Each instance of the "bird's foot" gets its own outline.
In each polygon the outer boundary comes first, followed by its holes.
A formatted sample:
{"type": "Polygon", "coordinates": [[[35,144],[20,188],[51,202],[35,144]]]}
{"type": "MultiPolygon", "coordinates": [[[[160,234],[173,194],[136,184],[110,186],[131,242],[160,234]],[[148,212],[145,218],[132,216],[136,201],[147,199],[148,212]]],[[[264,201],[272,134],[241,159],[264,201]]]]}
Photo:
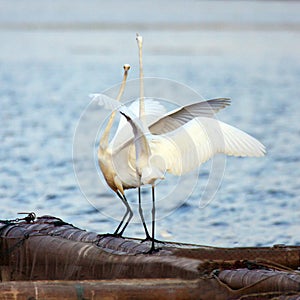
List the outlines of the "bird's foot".
{"type": "Polygon", "coordinates": [[[165,244],[165,242],[163,241],[158,240],[149,236],[145,236],[147,237],[140,242],[142,243],[148,241],[159,243],[165,244]]]}
{"type": "Polygon", "coordinates": [[[157,253],[162,249],[160,248],[156,248],[153,246],[152,246],[149,251],[145,252],[145,254],[152,254],[157,253]]]}
{"type": "Polygon", "coordinates": [[[102,238],[103,237],[110,237],[123,238],[123,239],[125,238],[121,235],[123,234],[117,233],[108,233],[104,234],[100,234],[98,235],[102,238]]]}

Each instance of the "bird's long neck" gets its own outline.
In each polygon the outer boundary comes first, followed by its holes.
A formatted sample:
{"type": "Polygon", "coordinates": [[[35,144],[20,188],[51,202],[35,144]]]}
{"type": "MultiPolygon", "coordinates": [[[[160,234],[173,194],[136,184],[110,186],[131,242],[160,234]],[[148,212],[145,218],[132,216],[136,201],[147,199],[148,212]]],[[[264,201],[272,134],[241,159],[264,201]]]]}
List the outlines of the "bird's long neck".
{"type": "Polygon", "coordinates": [[[144,121],[145,113],[144,94],[144,77],[143,68],[142,49],[142,45],[143,41],[142,36],[141,36],[137,34],[137,40],[139,52],[139,71],[140,89],[140,94],[139,113],[139,117],[142,122],[144,121]]]}
{"type": "Polygon", "coordinates": [[[137,177],[139,181],[139,186],[143,184],[151,184],[153,187],[155,184],[155,182],[158,178],[163,179],[164,177],[164,164],[161,164],[160,155],[151,156],[151,147],[147,139],[147,131],[144,131],[143,125],[139,118],[132,119],[132,117],[124,111],[120,111],[123,116],[127,119],[132,128],[134,136],[135,151],[136,157],[136,171],[137,177]]]}
{"type": "MultiPolygon", "coordinates": [[[[107,125],[100,140],[99,147],[101,149],[107,149],[109,142],[109,136],[113,123],[115,119],[116,112],[114,110],[111,114],[107,125]]],[[[124,65],[124,74],[122,82],[118,95],[116,99],[119,102],[124,92],[125,87],[128,74],[128,69],[129,71],[130,67],[129,65],[124,65]]]]}
{"type": "MultiPolygon", "coordinates": [[[[146,136],[145,133],[142,122],[137,118],[133,119],[123,111],[123,113],[121,110],[121,114],[124,116],[131,126],[133,131],[134,137],[134,141],[136,154],[136,158],[137,166],[141,169],[146,165],[148,164],[148,160],[151,154],[151,150],[146,136]]],[[[141,170],[137,170],[138,172],[141,170]]]]}

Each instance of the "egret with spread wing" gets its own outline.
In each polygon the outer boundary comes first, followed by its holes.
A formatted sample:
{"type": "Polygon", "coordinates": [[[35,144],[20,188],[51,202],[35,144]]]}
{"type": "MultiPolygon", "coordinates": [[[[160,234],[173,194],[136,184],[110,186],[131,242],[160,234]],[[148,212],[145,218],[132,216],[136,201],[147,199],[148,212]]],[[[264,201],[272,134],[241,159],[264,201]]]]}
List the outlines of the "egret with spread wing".
{"type": "MultiPolygon", "coordinates": [[[[135,163],[135,155],[132,151],[132,145],[134,145],[134,136],[130,128],[126,128],[126,118],[121,116],[117,130],[111,141],[109,143],[109,135],[111,132],[112,125],[115,119],[115,110],[121,107],[121,103],[106,96],[101,94],[91,94],[93,101],[98,101],[98,105],[103,105],[108,109],[113,111],[99,143],[98,154],[98,160],[100,168],[108,185],[119,197],[126,207],[126,212],[122,220],[113,234],[121,236],[126,228],[132,217],[132,211],[125,196],[125,189],[136,188],[140,186],[137,177],[135,163]],[[119,231],[128,215],[128,219],[121,231],[119,231]]],[[[198,116],[204,116],[208,118],[213,118],[216,113],[230,104],[230,100],[226,98],[220,98],[191,104],[172,111],[162,116],[161,115],[165,110],[163,106],[156,101],[151,99],[146,99],[145,103],[146,111],[146,124],[152,134],[161,134],[172,131],[198,116]]],[[[137,116],[139,109],[139,101],[135,101],[128,107],[137,116]]],[[[121,98],[122,94],[122,85],[117,99],[121,98]]],[[[146,238],[150,238],[150,235],[146,233],[146,238]]]]}
{"type": "MultiPolygon", "coordinates": [[[[143,39],[137,32],[136,37],[139,53],[139,77],[140,87],[139,110],[139,120],[144,127],[149,127],[152,134],[160,134],[169,132],[179,127],[195,117],[202,116],[214,117],[214,113],[230,104],[230,100],[226,98],[215,99],[205,102],[195,103],[176,110],[168,114],[154,123],[150,124],[145,122],[148,116],[148,111],[145,112],[144,81],[144,77],[142,53],[143,39]]],[[[152,236],[149,234],[144,217],[141,200],[141,175],[136,167],[138,182],[138,194],[139,212],[146,236],[145,240],[152,240],[152,250],[154,241],[155,219],[155,194],[154,185],[152,185],[152,236]]],[[[136,148],[140,145],[134,143],[136,148]]],[[[130,140],[131,144],[134,141],[130,140]]],[[[134,160],[134,157],[130,159],[134,160]]]]}
{"type": "MultiPolygon", "coordinates": [[[[121,113],[131,125],[134,138],[135,148],[132,148],[128,154],[128,165],[135,169],[137,174],[133,182],[127,182],[127,186],[136,187],[148,184],[152,185],[153,197],[153,205],[155,200],[154,192],[155,182],[158,179],[163,179],[165,172],[180,176],[198,167],[218,153],[222,153],[233,156],[244,156],[257,157],[264,156],[265,152],[265,147],[258,140],[244,132],[232,126],[208,116],[209,115],[192,117],[180,126],[176,118],[180,113],[184,114],[185,108],[182,108],[164,116],[148,127],[145,127],[141,121],[130,109],[111,98],[103,95],[96,95],[94,99],[97,99],[99,104],[112,109],[119,109],[121,113]],[[160,123],[164,123],[167,119],[173,130],[160,134],[156,131],[154,135],[151,132],[151,128],[160,129],[160,123]],[[174,124],[172,124],[172,115],[175,119],[174,124]]],[[[154,229],[153,227],[151,241],[152,239],[151,251],[155,251],[154,240],[154,229]]],[[[152,226],[154,226],[155,218],[155,211],[153,207],[152,218],[152,226]]],[[[121,146],[116,153],[122,151],[123,147],[121,146]]]]}
{"type": "MultiPolygon", "coordinates": [[[[92,95],[94,100],[104,101],[107,107],[113,111],[109,119],[108,123],[100,140],[98,152],[98,162],[101,170],[108,185],[119,197],[126,207],[126,211],[121,221],[113,234],[115,235],[122,236],[133,215],[133,213],[125,196],[124,190],[138,187],[139,203],[139,212],[146,235],[146,239],[151,239],[145,223],[141,205],[141,197],[139,177],[136,171],[134,156],[131,160],[133,153],[130,149],[134,147],[133,135],[125,117],[121,116],[117,129],[110,142],[109,139],[115,119],[115,113],[116,105],[109,100],[105,102],[105,95],[92,95]],[[121,230],[121,228],[127,217],[127,221],[121,230]],[[129,163],[133,160],[133,163],[129,163]]],[[[197,103],[191,104],[173,111],[165,115],[165,108],[157,101],[150,99],[144,99],[143,69],[142,64],[142,37],[138,35],[137,39],[139,51],[140,79],[140,99],[132,103],[129,108],[135,115],[139,115],[145,124],[153,134],[161,134],[175,129],[197,116],[202,116],[213,117],[216,112],[230,104],[230,100],[226,98],[214,99],[197,103]]],[[[117,99],[119,102],[124,92],[127,77],[130,66],[125,64],[124,69],[124,76],[117,99]]]]}
{"type": "MultiPolygon", "coordinates": [[[[98,103],[113,111],[107,126],[101,139],[98,154],[99,165],[109,186],[115,191],[127,208],[126,212],[114,234],[122,236],[133,215],[124,193],[124,189],[138,188],[139,211],[146,234],[146,238],[152,241],[150,252],[155,251],[154,237],[155,233],[155,199],[154,188],[157,179],[164,179],[165,172],[177,175],[182,175],[194,169],[218,153],[237,156],[262,156],[266,153],[264,146],[258,141],[244,132],[227,124],[214,119],[215,113],[229,105],[231,100],[225,98],[215,99],[194,103],[170,112],[162,117],[163,107],[156,101],[145,101],[142,60],[142,37],[137,34],[137,39],[139,50],[140,80],[140,96],[139,101],[134,103],[128,108],[117,101],[106,96],[97,94],[92,95],[94,101],[98,99],[98,103]],[[152,215],[152,236],[149,235],[142,212],[140,187],[149,183],[152,187],[152,200],[153,204],[152,215]],[[111,142],[107,142],[115,116],[115,109],[119,109],[122,114],[117,131],[111,142]],[[129,217],[123,228],[121,227],[129,213],[129,217]],[[129,123],[132,129],[131,133],[126,127],[129,123]]],[[[120,100],[124,90],[128,70],[125,70],[124,79],[117,100],[120,100]]]]}

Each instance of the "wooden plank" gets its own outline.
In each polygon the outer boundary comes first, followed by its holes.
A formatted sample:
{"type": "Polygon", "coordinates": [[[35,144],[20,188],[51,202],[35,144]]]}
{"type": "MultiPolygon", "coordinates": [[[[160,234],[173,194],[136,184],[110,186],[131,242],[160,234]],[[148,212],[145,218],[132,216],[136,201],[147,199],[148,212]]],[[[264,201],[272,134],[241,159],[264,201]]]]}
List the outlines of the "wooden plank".
{"type": "Polygon", "coordinates": [[[228,299],[229,293],[224,289],[220,289],[216,292],[214,286],[217,282],[207,280],[200,285],[198,280],[162,279],[149,279],[145,280],[139,279],[126,280],[118,280],[110,281],[106,280],[96,281],[34,281],[36,282],[29,281],[9,282],[4,284],[0,282],[0,299],[4,299],[8,300],[13,299],[21,300],[34,299],[63,299],[67,300],[80,299],[123,299],[121,300],[143,299],[147,300],[154,299],[166,300],[187,299],[195,300],[202,299],[210,299],[223,300],[228,299]]]}

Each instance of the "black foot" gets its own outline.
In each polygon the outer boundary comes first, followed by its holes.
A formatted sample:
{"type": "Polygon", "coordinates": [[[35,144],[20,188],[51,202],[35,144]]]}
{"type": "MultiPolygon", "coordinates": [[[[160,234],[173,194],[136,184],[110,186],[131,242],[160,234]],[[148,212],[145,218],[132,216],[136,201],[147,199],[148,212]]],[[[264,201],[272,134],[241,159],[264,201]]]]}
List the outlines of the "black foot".
{"type": "Polygon", "coordinates": [[[160,248],[151,247],[150,250],[145,253],[146,254],[153,254],[158,252],[162,249],[160,248]]]}
{"type": "Polygon", "coordinates": [[[147,237],[140,242],[142,243],[148,241],[153,241],[153,242],[165,244],[165,243],[166,242],[155,239],[151,238],[153,237],[147,236],[145,236],[147,237]]]}
{"type": "Polygon", "coordinates": [[[123,234],[115,233],[108,233],[104,234],[99,234],[100,237],[110,237],[125,238],[121,235],[123,234]]]}

